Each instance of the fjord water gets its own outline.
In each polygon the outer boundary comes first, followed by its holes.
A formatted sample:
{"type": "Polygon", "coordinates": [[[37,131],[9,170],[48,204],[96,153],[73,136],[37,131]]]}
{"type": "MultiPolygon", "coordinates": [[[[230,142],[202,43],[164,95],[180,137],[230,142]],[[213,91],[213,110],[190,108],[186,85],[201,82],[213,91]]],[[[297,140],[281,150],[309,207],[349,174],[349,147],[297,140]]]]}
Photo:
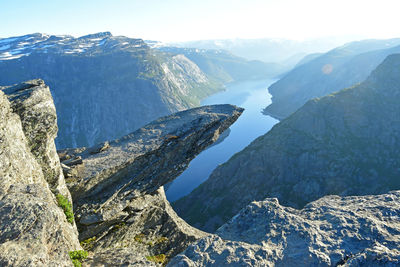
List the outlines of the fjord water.
{"type": "Polygon", "coordinates": [[[236,122],[231,126],[229,135],[221,142],[211,147],[204,151],[195,158],[184,172],[171,183],[166,191],[166,195],[169,201],[174,201],[188,194],[194,189],[207,179],[214,169],[220,164],[224,163],[234,154],[242,150],[256,138],[267,132],[279,121],[269,116],[263,115],[261,112],[263,108],[271,103],[271,97],[267,89],[275,80],[259,80],[255,81],[246,81],[227,85],[226,90],[208,97],[201,102],[202,105],[221,104],[233,104],[246,109],[236,122]]]}

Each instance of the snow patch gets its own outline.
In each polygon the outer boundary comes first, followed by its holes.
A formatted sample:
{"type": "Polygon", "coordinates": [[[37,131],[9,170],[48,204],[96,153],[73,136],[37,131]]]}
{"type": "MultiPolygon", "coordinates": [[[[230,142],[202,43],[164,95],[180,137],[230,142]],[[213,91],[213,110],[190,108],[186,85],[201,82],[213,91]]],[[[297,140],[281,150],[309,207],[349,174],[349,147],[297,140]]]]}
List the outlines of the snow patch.
{"type": "Polygon", "coordinates": [[[3,45],[5,46],[0,46],[0,50],[5,50],[10,48],[10,45],[3,45]]]}
{"type": "Polygon", "coordinates": [[[7,43],[12,42],[19,39],[19,37],[15,37],[13,38],[9,38],[1,40],[0,39],[0,43],[7,43]]]}
{"type": "Polygon", "coordinates": [[[0,54],[0,60],[8,60],[21,58],[21,57],[30,55],[30,53],[22,54],[20,54],[14,55],[8,52],[7,52],[0,54]]]}
{"type": "Polygon", "coordinates": [[[106,41],[106,39],[104,39],[100,41],[97,45],[98,46],[99,46],[103,45],[106,41]]]}

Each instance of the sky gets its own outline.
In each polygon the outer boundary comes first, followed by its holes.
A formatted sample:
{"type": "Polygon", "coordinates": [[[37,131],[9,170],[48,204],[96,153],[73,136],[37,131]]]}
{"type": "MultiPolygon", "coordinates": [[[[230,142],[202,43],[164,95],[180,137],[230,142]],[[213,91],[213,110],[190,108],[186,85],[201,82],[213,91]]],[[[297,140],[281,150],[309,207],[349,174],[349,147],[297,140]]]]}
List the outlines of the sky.
{"type": "Polygon", "coordinates": [[[400,37],[400,0],[253,0],[108,0],[0,0],[0,38],[15,36],[37,32],[52,34],[68,34],[76,37],[97,32],[109,31],[114,35],[122,35],[134,38],[172,42],[195,40],[241,38],[245,39],[268,38],[278,38],[299,40],[321,38],[333,36],[354,36],[366,38],[385,38],[400,37]]]}

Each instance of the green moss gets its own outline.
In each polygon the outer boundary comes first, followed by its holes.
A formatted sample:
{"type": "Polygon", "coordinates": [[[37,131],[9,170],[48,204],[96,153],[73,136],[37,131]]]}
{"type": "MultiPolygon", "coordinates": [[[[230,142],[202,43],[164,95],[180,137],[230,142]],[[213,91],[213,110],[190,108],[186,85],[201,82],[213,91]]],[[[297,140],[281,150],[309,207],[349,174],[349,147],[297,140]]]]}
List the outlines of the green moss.
{"type": "Polygon", "coordinates": [[[166,237],[161,237],[156,240],[155,244],[158,244],[163,243],[168,241],[168,238],[166,237]]]}
{"type": "Polygon", "coordinates": [[[142,234],[135,235],[134,239],[135,241],[140,243],[144,243],[143,239],[145,236],[145,235],[141,233],[142,234]]]}
{"type": "Polygon", "coordinates": [[[72,259],[72,264],[73,262],[74,267],[82,267],[82,265],[81,261],[80,261],[76,259],[72,259]]]}
{"type": "Polygon", "coordinates": [[[69,253],[70,259],[71,257],[72,262],[74,265],[74,267],[81,267],[82,265],[82,261],[87,258],[88,254],[88,252],[84,250],[77,250],[75,251],[70,251],[69,253]]]}
{"type": "Polygon", "coordinates": [[[157,263],[162,264],[166,263],[167,258],[165,254],[161,254],[157,255],[151,256],[146,256],[146,259],[149,261],[157,263]]]}
{"type": "Polygon", "coordinates": [[[72,205],[66,197],[60,194],[57,194],[56,197],[58,204],[58,206],[62,208],[66,216],[68,222],[72,224],[74,223],[74,217],[72,205]]]}
{"type": "Polygon", "coordinates": [[[93,244],[95,240],[96,242],[96,237],[94,237],[96,236],[92,237],[80,242],[80,245],[86,250],[91,250],[89,249],[93,248],[94,244],[93,244]]]}
{"type": "Polygon", "coordinates": [[[121,222],[121,223],[114,225],[114,229],[118,230],[119,229],[125,226],[127,224],[125,222],[121,222]]]}

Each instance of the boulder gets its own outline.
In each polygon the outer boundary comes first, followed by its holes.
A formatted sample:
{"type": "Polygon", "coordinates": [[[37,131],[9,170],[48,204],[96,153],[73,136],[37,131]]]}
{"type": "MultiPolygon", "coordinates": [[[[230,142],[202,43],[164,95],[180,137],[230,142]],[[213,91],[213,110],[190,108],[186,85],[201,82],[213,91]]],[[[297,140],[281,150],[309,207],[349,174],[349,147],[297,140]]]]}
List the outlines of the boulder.
{"type": "Polygon", "coordinates": [[[185,252],[175,257],[167,266],[299,266],[364,266],[398,266],[400,262],[400,191],[393,191],[387,194],[377,195],[342,197],[338,196],[327,196],[306,205],[303,209],[299,210],[293,208],[281,206],[276,198],[270,198],[257,202],[252,202],[229,221],[217,230],[216,235],[210,235],[199,240],[187,248],[185,252]]]}

